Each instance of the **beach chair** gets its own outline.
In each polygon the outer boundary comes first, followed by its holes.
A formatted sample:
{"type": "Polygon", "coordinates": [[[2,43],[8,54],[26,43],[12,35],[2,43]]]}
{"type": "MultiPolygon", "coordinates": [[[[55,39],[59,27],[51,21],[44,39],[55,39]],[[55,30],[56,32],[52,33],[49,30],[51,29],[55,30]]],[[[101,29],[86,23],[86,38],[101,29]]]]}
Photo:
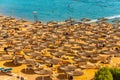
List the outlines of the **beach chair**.
{"type": "Polygon", "coordinates": [[[4,69],[5,68],[0,68],[0,71],[3,71],[4,69]]]}
{"type": "Polygon", "coordinates": [[[6,69],[1,70],[4,72],[12,72],[10,71],[14,69],[11,68],[8,68],[6,69]]]}

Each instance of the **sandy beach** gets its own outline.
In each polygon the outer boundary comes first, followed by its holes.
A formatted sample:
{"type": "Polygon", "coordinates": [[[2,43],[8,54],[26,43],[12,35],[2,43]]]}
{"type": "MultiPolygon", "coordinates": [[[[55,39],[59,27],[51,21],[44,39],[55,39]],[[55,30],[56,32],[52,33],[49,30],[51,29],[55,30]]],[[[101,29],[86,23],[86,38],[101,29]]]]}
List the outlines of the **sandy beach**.
{"type": "Polygon", "coordinates": [[[11,72],[10,73],[6,72],[0,72],[0,80],[19,80],[19,77],[23,77],[23,80],[68,80],[69,76],[73,76],[73,80],[89,80],[93,79],[96,71],[100,68],[105,66],[112,67],[119,67],[120,65],[120,61],[119,63],[120,57],[119,51],[120,49],[120,35],[119,31],[120,29],[120,25],[116,23],[116,24],[109,23],[103,20],[99,20],[99,22],[85,23],[80,23],[76,22],[72,19],[64,22],[49,22],[45,24],[38,22],[37,23],[26,21],[25,20],[12,18],[13,17],[0,16],[0,64],[1,68],[12,68],[11,72]]]}

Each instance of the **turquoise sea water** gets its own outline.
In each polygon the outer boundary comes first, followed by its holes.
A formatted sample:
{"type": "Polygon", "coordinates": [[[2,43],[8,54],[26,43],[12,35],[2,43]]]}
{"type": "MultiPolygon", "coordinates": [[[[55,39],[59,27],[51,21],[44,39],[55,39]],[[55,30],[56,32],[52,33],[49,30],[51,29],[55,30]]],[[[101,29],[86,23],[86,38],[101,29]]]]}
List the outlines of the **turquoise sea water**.
{"type": "Polygon", "coordinates": [[[3,15],[13,16],[17,18],[23,18],[29,20],[34,20],[33,15],[33,11],[37,11],[39,20],[43,21],[44,22],[56,20],[57,21],[62,21],[70,18],[71,17],[77,20],[80,20],[82,18],[89,18],[93,19],[103,17],[107,17],[111,16],[120,15],[120,0],[0,0],[0,13],[5,14],[3,15]]]}

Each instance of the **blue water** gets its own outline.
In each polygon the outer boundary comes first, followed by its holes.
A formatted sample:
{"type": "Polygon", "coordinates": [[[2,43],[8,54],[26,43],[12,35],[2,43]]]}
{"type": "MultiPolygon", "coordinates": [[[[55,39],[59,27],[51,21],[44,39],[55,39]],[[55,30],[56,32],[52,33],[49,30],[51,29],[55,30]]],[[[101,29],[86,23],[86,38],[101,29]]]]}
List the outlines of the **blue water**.
{"type": "Polygon", "coordinates": [[[80,20],[82,18],[87,18],[85,17],[92,19],[103,17],[113,16],[118,15],[120,15],[120,0],[0,0],[0,13],[1,13],[8,16],[13,16],[17,18],[23,18],[28,20],[32,20],[33,22],[34,18],[33,15],[33,11],[37,11],[39,20],[44,21],[42,22],[53,21],[62,21],[70,18],[71,17],[77,20],[80,20]]]}

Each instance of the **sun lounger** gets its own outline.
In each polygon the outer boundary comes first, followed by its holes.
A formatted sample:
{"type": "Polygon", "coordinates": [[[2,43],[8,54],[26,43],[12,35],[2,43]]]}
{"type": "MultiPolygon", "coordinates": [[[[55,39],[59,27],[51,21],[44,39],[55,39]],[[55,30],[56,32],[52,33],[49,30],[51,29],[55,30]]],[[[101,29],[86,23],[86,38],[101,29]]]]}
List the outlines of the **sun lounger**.
{"type": "Polygon", "coordinates": [[[8,69],[2,68],[0,68],[0,71],[5,72],[11,72],[12,68],[6,68],[8,69]]]}

